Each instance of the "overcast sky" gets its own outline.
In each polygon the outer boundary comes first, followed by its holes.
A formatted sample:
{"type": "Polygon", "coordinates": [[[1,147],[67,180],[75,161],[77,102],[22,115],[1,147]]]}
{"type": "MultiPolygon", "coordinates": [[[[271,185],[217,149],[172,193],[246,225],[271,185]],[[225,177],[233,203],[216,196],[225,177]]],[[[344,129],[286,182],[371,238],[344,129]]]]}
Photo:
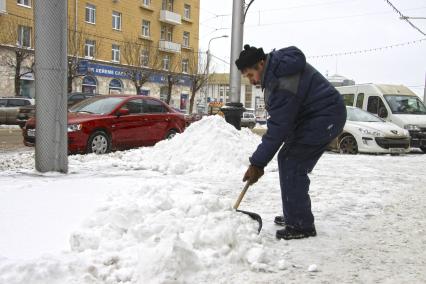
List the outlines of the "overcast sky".
{"type": "MultiPolygon", "coordinates": [[[[374,52],[343,56],[319,58],[313,56],[370,49],[426,39],[421,33],[400,18],[384,0],[255,0],[248,11],[244,34],[244,43],[264,48],[265,52],[291,45],[299,46],[308,58],[308,61],[322,73],[332,75],[336,73],[360,83],[372,82],[376,83],[405,84],[423,98],[426,73],[426,40],[399,47],[385,49],[374,52]]],[[[229,38],[213,40],[210,46],[211,53],[227,62],[230,62],[232,0],[201,0],[200,31],[200,50],[205,51],[211,38],[227,34],[229,38]]],[[[412,17],[426,17],[426,0],[390,0],[404,15],[412,17]]],[[[229,72],[229,65],[213,57],[215,72],[229,72]]],[[[411,20],[417,26],[426,34],[426,20],[411,20]]]]}

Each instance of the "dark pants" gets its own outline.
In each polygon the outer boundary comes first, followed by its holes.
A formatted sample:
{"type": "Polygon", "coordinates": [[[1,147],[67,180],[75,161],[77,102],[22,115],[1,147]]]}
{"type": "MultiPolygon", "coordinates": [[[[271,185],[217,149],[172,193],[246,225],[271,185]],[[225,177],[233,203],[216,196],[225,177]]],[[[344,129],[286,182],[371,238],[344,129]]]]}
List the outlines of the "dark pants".
{"type": "Polygon", "coordinates": [[[310,228],[314,225],[314,218],[311,209],[311,200],[308,192],[310,183],[308,175],[313,169],[321,156],[327,148],[329,143],[322,145],[313,145],[301,144],[296,141],[283,146],[278,155],[278,160],[280,181],[283,209],[284,216],[287,224],[293,226],[303,229],[310,228]]]}

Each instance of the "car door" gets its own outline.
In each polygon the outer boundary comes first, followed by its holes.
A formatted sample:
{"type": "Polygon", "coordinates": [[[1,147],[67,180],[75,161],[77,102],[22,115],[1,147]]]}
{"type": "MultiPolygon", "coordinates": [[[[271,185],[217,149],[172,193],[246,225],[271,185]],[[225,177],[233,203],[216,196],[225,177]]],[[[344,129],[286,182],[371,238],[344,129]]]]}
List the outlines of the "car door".
{"type": "Polygon", "coordinates": [[[30,103],[26,100],[22,99],[9,99],[8,105],[6,113],[6,123],[9,124],[16,124],[16,121],[19,110],[19,107],[25,106],[25,105],[30,103]]]}
{"type": "Polygon", "coordinates": [[[167,112],[165,105],[160,101],[152,99],[144,99],[144,118],[146,122],[149,126],[149,132],[147,133],[148,137],[149,145],[154,145],[155,143],[164,139],[167,133],[170,120],[170,116],[167,112]]]}
{"type": "Polygon", "coordinates": [[[0,124],[6,124],[6,119],[7,107],[8,99],[0,99],[0,124]]]}
{"type": "Polygon", "coordinates": [[[144,145],[146,140],[147,132],[147,124],[143,114],[143,99],[132,99],[123,104],[120,109],[128,110],[129,114],[120,116],[115,118],[112,127],[113,137],[115,144],[119,148],[127,148],[138,147],[144,145]]]}

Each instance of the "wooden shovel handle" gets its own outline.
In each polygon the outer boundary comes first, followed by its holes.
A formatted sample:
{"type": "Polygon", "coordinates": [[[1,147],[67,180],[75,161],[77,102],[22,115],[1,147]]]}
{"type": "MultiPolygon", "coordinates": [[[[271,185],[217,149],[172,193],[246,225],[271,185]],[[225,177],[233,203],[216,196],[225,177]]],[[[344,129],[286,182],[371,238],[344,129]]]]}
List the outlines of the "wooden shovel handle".
{"type": "Polygon", "coordinates": [[[238,209],[239,206],[250,185],[249,181],[247,181],[246,184],[240,194],[236,202],[233,207],[234,209],[238,209]]]}

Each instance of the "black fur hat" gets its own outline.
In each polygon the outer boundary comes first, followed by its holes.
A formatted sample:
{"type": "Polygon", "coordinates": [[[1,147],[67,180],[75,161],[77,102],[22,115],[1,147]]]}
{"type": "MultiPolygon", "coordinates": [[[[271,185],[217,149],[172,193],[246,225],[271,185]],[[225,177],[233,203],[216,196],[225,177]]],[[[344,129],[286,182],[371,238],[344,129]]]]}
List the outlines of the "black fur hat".
{"type": "Polygon", "coordinates": [[[253,46],[247,44],[245,45],[244,46],[244,50],[240,53],[239,57],[235,62],[235,63],[237,67],[240,71],[246,68],[252,67],[253,66],[260,61],[266,59],[266,56],[262,48],[257,48],[253,46]]]}

